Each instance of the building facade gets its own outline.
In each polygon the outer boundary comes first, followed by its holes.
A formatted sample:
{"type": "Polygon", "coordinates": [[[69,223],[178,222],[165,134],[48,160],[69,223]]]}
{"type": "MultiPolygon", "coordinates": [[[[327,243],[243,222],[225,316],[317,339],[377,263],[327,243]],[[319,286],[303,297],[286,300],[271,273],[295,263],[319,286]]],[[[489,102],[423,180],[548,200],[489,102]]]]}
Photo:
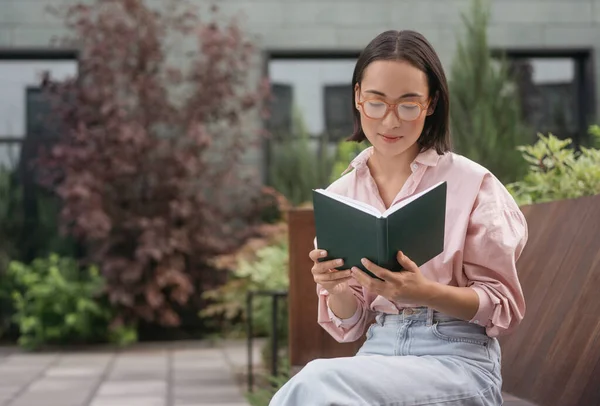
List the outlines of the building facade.
{"type": "MultiPolygon", "coordinates": [[[[332,134],[348,134],[349,109],[339,107],[347,100],[353,65],[357,54],[375,35],[387,29],[414,29],[420,31],[433,43],[448,73],[456,50],[456,39],[462,32],[461,13],[468,11],[470,2],[466,0],[374,0],[370,2],[354,0],[222,0],[217,3],[226,14],[242,14],[245,28],[256,35],[264,56],[264,71],[270,78],[279,101],[274,107],[273,125],[285,131],[290,129],[294,109],[300,112],[308,130],[314,137],[325,132],[332,134]]],[[[600,0],[492,0],[489,44],[496,50],[505,51],[515,63],[525,63],[529,67],[531,91],[525,89],[521,92],[531,110],[529,119],[539,131],[558,131],[563,136],[584,137],[588,123],[593,123],[600,110],[596,97],[600,88],[600,0]]],[[[55,60],[45,53],[53,36],[65,34],[65,28],[45,11],[49,3],[61,3],[66,0],[2,0],[0,5],[0,140],[23,137],[27,130],[27,107],[36,101],[28,99],[28,93],[35,95],[36,72],[40,68],[47,68],[59,75],[69,74],[76,70],[76,61],[55,60]]],[[[7,161],[9,143],[0,144],[0,163],[7,161]]],[[[249,158],[257,165],[263,165],[264,158],[259,150],[249,158]]],[[[208,3],[203,0],[195,0],[201,7],[208,3]]],[[[160,6],[162,0],[151,0],[152,4],[160,6]]]]}

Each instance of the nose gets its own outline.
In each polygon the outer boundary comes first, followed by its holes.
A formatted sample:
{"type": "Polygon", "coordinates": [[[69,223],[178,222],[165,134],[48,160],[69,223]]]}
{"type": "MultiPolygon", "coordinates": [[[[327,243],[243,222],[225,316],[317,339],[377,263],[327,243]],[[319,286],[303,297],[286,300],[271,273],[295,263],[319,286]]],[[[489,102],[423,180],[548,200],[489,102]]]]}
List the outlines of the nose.
{"type": "Polygon", "coordinates": [[[400,126],[401,125],[401,121],[397,115],[397,113],[394,109],[390,109],[385,117],[383,118],[382,123],[385,127],[390,128],[395,128],[400,126]]]}

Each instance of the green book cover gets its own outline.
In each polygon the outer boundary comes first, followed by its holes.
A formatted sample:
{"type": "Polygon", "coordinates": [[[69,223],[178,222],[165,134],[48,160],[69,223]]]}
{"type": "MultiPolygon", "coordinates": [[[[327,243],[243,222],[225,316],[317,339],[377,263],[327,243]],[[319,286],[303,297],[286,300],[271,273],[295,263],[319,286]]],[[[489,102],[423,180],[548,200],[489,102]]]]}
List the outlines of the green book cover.
{"type": "Polygon", "coordinates": [[[328,256],[320,261],[342,258],[345,264],[338,269],[349,269],[356,266],[374,277],[360,262],[361,258],[365,257],[377,264],[392,271],[403,270],[395,257],[400,249],[419,266],[424,264],[444,251],[444,244],[447,183],[443,181],[394,205],[383,213],[368,204],[321,189],[313,190],[313,203],[317,242],[317,247],[328,251],[328,256]]]}

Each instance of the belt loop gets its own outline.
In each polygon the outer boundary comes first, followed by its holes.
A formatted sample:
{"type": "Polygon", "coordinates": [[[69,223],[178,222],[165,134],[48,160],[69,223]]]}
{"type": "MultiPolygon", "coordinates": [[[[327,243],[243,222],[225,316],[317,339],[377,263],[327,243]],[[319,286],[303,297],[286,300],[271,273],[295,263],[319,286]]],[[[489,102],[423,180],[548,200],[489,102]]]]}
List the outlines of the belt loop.
{"type": "Polygon", "coordinates": [[[384,325],[385,313],[378,313],[376,316],[376,323],[381,326],[383,326],[384,325]]]}
{"type": "Polygon", "coordinates": [[[433,308],[429,307],[427,309],[427,327],[431,327],[433,324],[433,312],[434,314],[433,308]]]}

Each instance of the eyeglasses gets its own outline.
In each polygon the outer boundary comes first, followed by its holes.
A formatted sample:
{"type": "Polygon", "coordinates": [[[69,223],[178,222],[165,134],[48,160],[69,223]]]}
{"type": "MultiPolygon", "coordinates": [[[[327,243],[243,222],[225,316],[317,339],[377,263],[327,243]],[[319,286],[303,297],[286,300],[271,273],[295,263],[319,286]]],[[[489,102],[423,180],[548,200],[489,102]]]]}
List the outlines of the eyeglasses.
{"type": "Polygon", "coordinates": [[[378,99],[368,99],[357,103],[361,107],[363,114],[369,118],[374,119],[382,119],[386,117],[390,110],[394,109],[398,118],[403,121],[415,121],[427,107],[417,102],[400,102],[391,104],[378,99]]]}

